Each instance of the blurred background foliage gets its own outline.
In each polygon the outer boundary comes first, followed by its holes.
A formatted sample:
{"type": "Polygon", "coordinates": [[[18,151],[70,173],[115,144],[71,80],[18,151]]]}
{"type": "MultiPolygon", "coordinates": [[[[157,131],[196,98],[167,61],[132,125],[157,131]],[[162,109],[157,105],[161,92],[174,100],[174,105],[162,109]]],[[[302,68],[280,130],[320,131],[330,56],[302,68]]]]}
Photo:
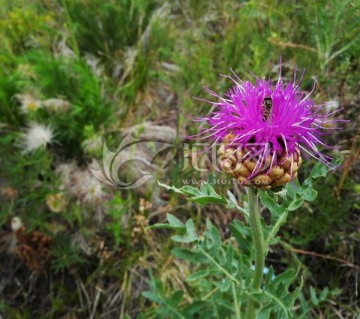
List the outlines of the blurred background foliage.
{"type": "MultiPolygon", "coordinates": [[[[324,137],[328,143],[340,146],[331,154],[344,157],[343,165],[317,185],[318,199],[292,214],[282,234],[283,240],[293,246],[275,247],[267,263],[280,270],[291,264],[296,253],[304,270],[305,294],[311,294],[310,285],[320,292],[325,286],[342,291],[312,309],[311,318],[356,318],[359,312],[359,294],[358,275],[360,255],[359,245],[360,153],[359,109],[360,2],[347,0],[321,1],[306,0],[224,1],[192,0],[175,1],[135,0],[0,0],[0,142],[1,146],[0,169],[1,228],[0,235],[0,313],[7,318],[136,318],[143,311],[151,319],[154,304],[141,296],[141,292],[157,284],[166,296],[177,290],[188,291],[185,302],[202,287],[192,287],[184,279],[194,270],[190,265],[173,257],[170,252],[172,247],[168,232],[147,230],[148,225],[164,220],[168,211],[182,220],[192,217],[201,230],[207,217],[227,236],[229,227],[236,215],[230,211],[226,213],[211,205],[203,207],[185,202],[181,197],[161,191],[117,190],[100,183],[92,175],[89,169],[96,159],[101,164],[103,140],[117,148],[121,134],[134,125],[149,122],[168,127],[176,132],[176,148],[171,157],[161,158],[161,182],[181,186],[187,178],[212,181],[217,175],[200,172],[191,167],[184,169],[183,146],[184,136],[197,133],[198,127],[187,117],[209,112],[209,104],[196,101],[191,97],[210,98],[202,86],[224,93],[233,83],[217,76],[234,70],[242,79],[253,79],[252,72],[260,76],[277,77],[281,55],[284,78],[292,79],[295,66],[307,69],[302,88],[310,91],[315,75],[318,80],[314,98],[318,104],[331,102],[335,109],[344,109],[335,115],[350,120],[342,129],[324,137]],[[51,129],[54,135],[51,143],[45,148],[24,152],[28,128],[34,123],[40,123],[51,129]],[[21,218],[21,227],[14,231],[15,218],[21,218]],[[150,273],[161,280],[155,283],[150,273]]],[[[299,176],[302,180],[315,164],[308,160],[299,176]]],[[[208,162],[207,154],[202,154],[199,161],[208,162]]],[[[231,185],[238,194],[244,191],[231,185]]]]}

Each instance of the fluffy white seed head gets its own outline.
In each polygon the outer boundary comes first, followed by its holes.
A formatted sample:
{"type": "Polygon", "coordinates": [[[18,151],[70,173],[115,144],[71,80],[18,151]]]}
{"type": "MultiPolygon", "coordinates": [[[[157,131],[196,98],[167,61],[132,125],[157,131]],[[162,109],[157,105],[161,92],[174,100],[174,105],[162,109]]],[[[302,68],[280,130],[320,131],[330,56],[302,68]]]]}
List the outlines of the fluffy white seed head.
{"type": "Polygon", "coordinates": [[[21,140],[21,145],[24,153],[30,153],[40,148],[44,148],[47,144],[51,142],[53,138],[53,130],[48,126],[42,124],[36,123],[31,123],[24,133],[22,133],[21,140]]]}

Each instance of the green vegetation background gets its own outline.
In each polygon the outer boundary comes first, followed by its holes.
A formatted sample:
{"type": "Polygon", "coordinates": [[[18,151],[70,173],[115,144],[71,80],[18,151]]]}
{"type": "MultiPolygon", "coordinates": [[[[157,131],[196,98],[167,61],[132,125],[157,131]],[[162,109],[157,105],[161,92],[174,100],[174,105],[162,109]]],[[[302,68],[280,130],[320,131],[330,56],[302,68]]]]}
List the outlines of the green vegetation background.
{"type": "MultiPolygon", "coordinates": [[[[155,306],[140,294],[149,289],[150,271],[163,282],[165,294],[177,289],[186,290],[189,301],[194,293],[187,285],[185,278],[191,271],[190,266],[172,257],[168,232],[148,231],[145,226],[164,220],[167,211],[184,220],[192,215],[200,229],[208,216],[221,230],[224,238],[235,214],[225,213],[210,205],[204,209],[172,194],[159,192],[154,203],[154,192],[118,191],[105,186],[95,194],[97,201],[86,200],[91,194],[84,194],[81,186],[69,194],[57,169],[61,165],[70,163],[83,173],[94,158],[101,161],[102,147],[89,148],[87,142],[102,139],[116,147],[121,132],[134,125],[150,121],[172,127],[177,134],[177,146],[170,160],[163,159],[161,181],[179,186],[185,178],[212,179],[215,175],[205,176],[189,168],[183,171],[182,144],[184,136],[196,133],[198,128],[187,116],[207,113],[210,106],[191,97],[209,98],[202,86],[224,93],[232,84],[217,75],[230,73],[230,67],[243,79],[253,79],[252,72],[260,76],[276,77],[279,71],[278,62],[282,56],[284,76],[291,78],[295,65],[307,69],[302,88],[310,91],[315,75],[319,81],[314,95],[317,103],[335,102],[343,111],[337,116],[351,120],[343,129],[325,137],[328,143],[338,145],[345,159],[343,165],[317,186],[319,197],[313,204],[303,207],[291,216],[282,238],[298,250],[275,248],[268,261],[275,269],[283,269],[289,265],[295,252],[302,262],[306,294],[311,294],[310,285],[320,292],[325,287],[340,289],[338,294],[318,305],[310,318],[356,318],[359,312],[359,292],[358,277],[360,228],[359,213],[360,182],[359,173],[359,64],[360,50],[359,39],[360,1],[274,1],[250,1],[60,0],[0,0],[0,188],[1,209],[0,214],[0,313],[6,318],[133,318],[140,312],[150,310],[155,306]],[[14,216],[21,218],[28,235],[37,231],[51,239],[50,259],[27,259],[10,245],[18,244],[9,224],[14,216]],[[45,149],[23,155],[20,139],[26,127],[34,121],[53,127],[55,142],[45,149]],[[21,112],[20,94],[30,94],[38,100],[61,99],[69,103],[69,110],[62,113],[50,113],[43,110],[21,112]],[[61,210],[55,213],[48,200],[56,194],[62,194],[61,210]]],[[[309,160],[303,167],[300,180],[309,172],[314,163],[309,160]]]]}

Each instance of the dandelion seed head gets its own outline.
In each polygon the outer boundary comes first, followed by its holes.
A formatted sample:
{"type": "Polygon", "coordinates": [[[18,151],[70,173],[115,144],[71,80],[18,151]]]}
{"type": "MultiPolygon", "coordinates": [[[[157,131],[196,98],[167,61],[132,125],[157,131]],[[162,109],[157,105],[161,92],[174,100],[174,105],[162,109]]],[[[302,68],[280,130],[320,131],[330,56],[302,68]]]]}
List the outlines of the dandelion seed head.
{"type": "Polygon", "coordinates": [[[30,153],[40,148],[44,148],[46,145],[52,141],[54,135],[51,127],[38,123],[31,123],[24,133],[21,134],[21,145],[24,153],[30,153]]]}

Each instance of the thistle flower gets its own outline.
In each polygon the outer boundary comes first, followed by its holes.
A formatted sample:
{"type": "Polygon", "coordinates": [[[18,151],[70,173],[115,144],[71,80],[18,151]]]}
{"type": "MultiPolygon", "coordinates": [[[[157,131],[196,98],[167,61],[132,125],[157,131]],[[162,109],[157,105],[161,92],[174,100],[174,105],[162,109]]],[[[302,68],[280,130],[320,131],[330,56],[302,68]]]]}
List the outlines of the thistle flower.
{"type": "Polygon", "coordinates": [[[21,138],[21,144],[24,153],[30,153],[34,151],[39,148],[44,148],[47,144],[51,142],[53,138],[53,130],[49,127],[42,124],[36,123],[31,123],[24,133],[22,133],[21,138]]]}
{"type": "Polygon", "coordinates": [[[305,70],[299,80],[295,79],[297,74],[295,68],[293,81],[285,84],[280,74],[276,83],[270,80],[256,78],[255,83],[240,80],[233,72],[234,77],[226,76],[235,84],[223,97],[207,88],[207,92],[219,99],[215,102],[202,100],[212,105],[214,110],[207,116],[193,119],[197,121],[206,121],[209,125],[209,129],[204,129],[196,137],[201,139],[212,138],[214,143],[223,143],[218,152],[219,156],[221,169],[229,173],[242,184],[265,188],[273,186],[282,186],[297,176],[297,171],[302,162],[301,153],[307,158],[312,157],[330,166],[331,158],[320,152],[319,145],[332,148],[321,142],[322,130],[329,128],[329,124],[337,120],[330,120],[329,116],[336,112],[328,113],[321,112],[324,105],[317,105],[310,97],[315,87],[308,93],[301,91],[300,86],[305,70]]]}

